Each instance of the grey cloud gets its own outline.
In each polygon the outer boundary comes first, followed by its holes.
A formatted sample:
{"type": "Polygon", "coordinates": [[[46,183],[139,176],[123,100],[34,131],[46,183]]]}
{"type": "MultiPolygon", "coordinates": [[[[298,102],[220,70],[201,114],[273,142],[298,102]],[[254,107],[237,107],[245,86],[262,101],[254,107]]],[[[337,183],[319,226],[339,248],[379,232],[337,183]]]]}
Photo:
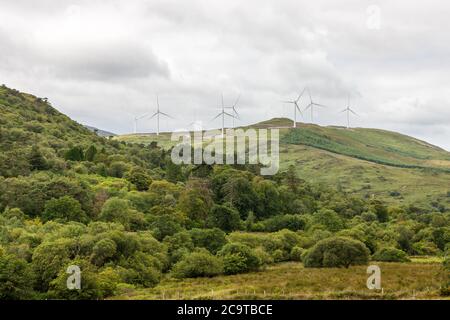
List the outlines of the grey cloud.
{"type": "Polygon", "coordinates": [[[145,50],[133,44],[129,44],[125,42],[104,46],[92,46],[69,48],[65,51],[55,56],[53,55],[44,57],[46,63],[55,73],[59,78],[72,78],[102,80],[122,80],[125,78],[142,78],[152,76],[158,76],[169,77],[169,69],[167,64],[156,57],[151,51],[145,50]]]}
{"type": "MultiPolygon", "coordinates": [[[[449,149],[450,142],[443,137],[450,136],[450,64],[450,46],[446,33],[450,5],[441,1],[431,0],[425,4],[417,0],[406,3],[381,0],[376,3],[381,9],[381,29],[372,31],[367,28],[367,8],[373,1],[351,0],[336,2],[322,0],[310,1],[279,0],[219,1],[192,0],[186,1],[164,0],[134,1],[115,0],[107,2],[97,0],[39,1],[29,8],[29,0],[6,1],[0,13],[0,49],[2,53],[0,82],[34,93],[50,97],[54,105],[77,120],[119,133],[132,131],[132,116],[154,109],[154,95],[159,92],[164,110],[178,118],[162,124],[165,130],[181,128],[194,120],[194,114],[209,127],[217,127],[220,123],[210,122],[215,113],[222,91],[227,102],[234,100],[238,93],[242,94],[240,108],[244,125],[276,116],[291,116],[291,110],[279,101],[294,96],[305,86],[310,86],[315,99],[330,107],[325,110],[317,110],[316,120],[322,125],[345,124],[345,118],[338,112],[345,107],[347,94],[351,93],[353,106],[361,116],[352,120],[355,126],[384,128],[414,135],[449,149]]],[[[154,130],[154,122],[143,122],[139,125],[144,132],[154,130]]]]}

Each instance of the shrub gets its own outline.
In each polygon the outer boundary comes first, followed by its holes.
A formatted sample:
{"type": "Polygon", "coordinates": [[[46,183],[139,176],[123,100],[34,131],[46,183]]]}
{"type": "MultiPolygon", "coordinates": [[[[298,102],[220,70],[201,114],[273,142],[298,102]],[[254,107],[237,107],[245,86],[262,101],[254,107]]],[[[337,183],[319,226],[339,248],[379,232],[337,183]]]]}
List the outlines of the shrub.
{"type": "Polygon", "coordinates": [[[304,261],[305,267],[345,267],[347,268],[352,265],[363,265],[368,263],[369,257],[369,250],[362,242],[348,238],[340,237],[332,237],[320,241],[312,248],[307,253],[304,261]]]}
{"type": "Polygon", "coordinates": [[[405,252],[395,248],[390,247],[386,248],[383,248],[376,252],[372,257],[373,260],[387,262],[409,262],[410,260],[405,252]]]}
{"type": "Polygon", "coordinates": [[[34,146],[33,145],[31,152],[29,156],[29,160],[30,166],[32,170],[46,170],[48,167],[47,161],[41,153],[38,147],[34,146]]]}
{"type": "Polygon", "coordinates": [[[304,230],[306,223],[305,218],[299,215],[291,215],[281,215],[270,218],[260,222],[254,226],[254,231],[271,232],[275,232],[283,229],[287,229],[293,231],[304,230]]]}
{"type": "Polygon", "coordinates": [[[366,211],[368,212],[363,212],[361,215],[362,220],[363,220],[367,222],[372,222],[377,220],[377,215],[374,213],[370,211],[366,211]]]}
{"type": "Polygon", "coordinates": [[[177,278],[209,277],[215,276],[221,274],[223,271],[223,263],[218,257],[214,256],[205,249],[194,252],[186,255],[178,262],[174,266],[172,270],[173,276],[177,278]]]}
{"type": "Polygon", "coordinates": [[[86,150],[85,155],[85,159],[88,161],[94,161],[96,155],[98,151],[94,145],[92,145],[86,150]]]}
{"type": "Polygon", "coordinates": [[[5,255],[0,253],[0,300],[14,300],[30,298],[32,293],[30,286],[32,282],[32,276],[28,265],[25,260],[19,259],[12,255],[5,255]]]}
{"type": "Polygon", "coordinates": [[[64,266],[74,254],[74,248],[76,245],[75,240],[62,238],[51,242],[43,242],[34,250],[32,258],[32,271],[35,277],[35,284],[37,289],[41,291],[47,291],[50,281],[54,279],[64,266]]]}
{"type": "Polygon", "coordinates": [[[328,209],[322,209],[314,214],[313,217],[313,224],[319,224],[325,226],[326,229],[332,232],[336,232],[344,228],[344,224],[343,221],[335,211],[328,209]]]}
{"type": "Polygon", "coordinates": [[[64,196],[57,199],[54,198],[46,202],[44,211],[41,217],[46,221],[55,219],[59,219],[71,221],[87,222],[88,218],[82,209],[81,205],[78,201],[73,198],[69,196],[64,196]]]}
{"type": "Polygon", "coordinates": [[[284,251],[280,249],[276,249],[272,254],[272,256],[275,262],[281,262],[289,260],[289,253],[284,251]]]}
{"type": "Polygon", "coordinates": [[[122,161],[115,161],[110,164],[108,171],[108,175],[112,176],[113,177],[122,178],[127,170],[128,170],[129,165],[126,163],[122,161]]]}
{"type": "Polygon", "coordinates": [[[100,266],[104,264],[107,259],[113,257],[115,254],[117,249],[117,245],[116,244],[113,240],[109,239],[103,239],[99,241],[98,241],[93,248],[93,251],[91,257],[91,262],[95,265],[96,265],[100,266]]]}
{"type": "Polygon", "coordinates": [[[143,169],[136,167],[129,172],[125,175],[125,178],[130,182],[135,185],[137,190],[140,191],[147,191],[151,183],[151,179],[148,175],[143,169]]]}
{"type": "Polygon", "coordinates": [[[189,231],[193,243],[195,247],[201,247],[205,248],[212,253],[215,254],[227,243],[226,234],[221,230],[217,228],[211,229],[202,229],[194,228],[189,231]]]}
{"type": "Polygon", "coordinates": [[[64,157],[66,160],[77,161],[83,161],[84,159],[84,152],[82,148],[78,146],[75,146],[70,149],[65,153],[64,157]]]}
{"type": "Polygon", "coordinates": [[[425,241],[422,241],[415,243],[412,245],[413,253],[417,255],[435,255],[437,254],[439,250],[433,242],[425,241]]]}
{"type": "Polygon", "coordinates": [[[300,262],[302,261],[302,258],[306,250],[298,246],[296,246],[292,248],[290,255],[290,260],[300,262]]]}
{"type": "Polygon", "coordinates": [[[226,205],[214,205],[210,216],[208,220],[208,225],[212,227],[216,227],[228,232],[239,229],[241,224],[240,216],[238,211],[230,206],[226,205]]]}
{"type": "Polygon", "coordinates": [[[224,268],[224,272],[227,274],[234,274],[241,273],[258,270],[262,264],[259,258],[251,248],[246,245],[238,243],[229,243],[222,248],[217,254],[223,258],[224,268]]]}
{"type": "Polygon", "coordinates": [[[265,251],[262,247],[258,247],[258,248],[253,249],[254,254],[256,255],[261,262],[262,267],[266,265],[271,264],[275,261],[274,260],[270,254],[265,251]]]}
{"type": "Polygon", "coordinates": [[[161,273],[158,269],[158,263],[157,258],[143,253],[144,252],[136,252],[135,254],[129,257],[126,261],[122,263],[123,267],[120,273],[125,282],[133,284],[140,285],[146,287],[153,287],[159,283],[161,277],[161,273]]]}
{"type": "Polygon", "coordinates": [[[58,275],[50,284],[50,288],[48,292],[48,297],[54,299],[84,300],[89,299],[102,299],[113,294],[114,294],[115,289],[120,280],[119,276],[111,269],[107,269],[99,273],[95,267],[85,260],[78,258],[67,263],[61,270],[58,275]],[[66,268],[71,265],[76,265],[80,267],[81,271],[81,289],[77,290],[69,290],[67,287],[67,280],[70,275],[66,273],[66,268]]]}
{"type": "Polygon", "coordinates": [[[144,223],[144,217],[142,213],[137,211],[132,208],[130,203],[128,200],[120,199],[115,197],[107,200],[103,205],[99,218],[104,221],[113,222],[118,222],[122,224],[126,229],[141,229],[144,223]]]}

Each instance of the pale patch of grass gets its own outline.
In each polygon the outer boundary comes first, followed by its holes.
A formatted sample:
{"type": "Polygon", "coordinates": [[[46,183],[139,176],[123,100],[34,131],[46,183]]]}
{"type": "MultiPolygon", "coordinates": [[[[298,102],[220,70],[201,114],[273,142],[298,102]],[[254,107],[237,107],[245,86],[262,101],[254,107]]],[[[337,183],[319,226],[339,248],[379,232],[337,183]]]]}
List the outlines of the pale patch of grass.
{"type": "Polygon", "coordinates": [[[381,267],[383,292],[370,290],[366,288],[367,275],[366,270],[368,266],[357,266],[346,269],[342,268],[306,268],[300,263],[289,262],[270,266],[264,271],[238,275],[178,280],[167,278],[154,288],[150,289],[139,289],[118,295],[113,299],[440,299],[439,290],[443,274],[441,265],[436,263],[375,263],[381,267]]]}
{"type": "Polygon", "coordinates": [[[414,256],[410,257],[411,262],[416,263],[442,263],[444,259],[443,257],[435,256],[414,256]]]}

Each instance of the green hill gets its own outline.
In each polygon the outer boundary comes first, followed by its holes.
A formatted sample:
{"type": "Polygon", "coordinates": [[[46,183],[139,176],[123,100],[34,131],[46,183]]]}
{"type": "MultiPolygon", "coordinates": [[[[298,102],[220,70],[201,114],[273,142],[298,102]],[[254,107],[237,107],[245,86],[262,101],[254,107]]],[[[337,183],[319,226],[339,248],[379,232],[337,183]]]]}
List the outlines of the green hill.
{"type": "Polygon", "coordinates": [[[395,284],[383,298],[406,297],[404,290],[412,290],[428,297],[437,297],[442,281],[436,272],[450,241],[448,152],[406,136],[370,129],[343,130],[339,128],[300,124],[298,129],[291,129],[289,119],[275,119],[254,125],[256,127],[281,127],[281,172],[274,176],[260,177],[257,165],[175,165],[167,149],[171,146],[170,133],[130,135],[108,139],[100,137],[56,110],[46,100],[1,86],[0,94],[0,299],[102,299],[110,297],[130,297],[157,298],[162,290],[170,299],[173,285],[179,288],[185,297],[210,298],[197,291],[217,292],[221,297],[248,297],[229,292],[248,288],[241,283],[251,283],[253,293],[282,298],[303,297],[320,298],[321,286],[326,285],[331,296],[345,289],[349,293],[340,297],[376,298],[358,293],[366,283],[365,267],[355,267],[375,259],[392,262],[389,274],[397,275],[388,282],[395,284]],[[81,290],[67,290],[67,266],[80,266],[83,282],[81,290]],[[349,278],[346,269],[363,271],[363,282],[353,277],[350,285],[344,288],[342,282],[323,283],[329,273],[344,279],[349,278]],[[289,286],[293,273],[286,272],[291,266],[300,270],[311,282],[289,286]],[[435,265],[431,266],[405,262],[408,256],[417,255],[435,265]],[[404,285],[405,274],[412,279],[420,279],[409,287],[404,285]],[[336,246],[346,255],[337,254],[336,246]]]}
{"type": "MultiPolygon", "coordinates": [[[[342,127],[330,126],[325,127],[312,124],[298,123],[296,129],[292,128],[292,120],[284,118],[276,118],[245,127],[260,128],[280,128],[280,152],[281,170],[286,170],[289,165],[294,165],[301,177],[307,181],[324,183],[328,185],[367,197],[380,196],[389,202],[408,203],[418,200],[430,202],[437,197],[446,197],[450,186],[450,153],[440,148],[415,138],[394,132],[377,129],[357,128],[347,129],[342,127]]],[[[167,148],[175,144],[170,141],[170,133],[163,133],[159,136],[148,134],[131,134],[114,137],[120,141],[147,144],[154,141],[167,148]]]]}
{"type": "Polygon", "coordinates": [[[29,161],[34,147],[39,149],[39,153],[46,159],[49,166],[57,166],[64,154],[71,146],[79,144],[85,145],[98,144],[104,144],[103,140],[94,133],[53,108],[45,99],[11,89],[0,85],[0,176],[7,177],[21,175],[28,175],[33,169],[29,161]]]}

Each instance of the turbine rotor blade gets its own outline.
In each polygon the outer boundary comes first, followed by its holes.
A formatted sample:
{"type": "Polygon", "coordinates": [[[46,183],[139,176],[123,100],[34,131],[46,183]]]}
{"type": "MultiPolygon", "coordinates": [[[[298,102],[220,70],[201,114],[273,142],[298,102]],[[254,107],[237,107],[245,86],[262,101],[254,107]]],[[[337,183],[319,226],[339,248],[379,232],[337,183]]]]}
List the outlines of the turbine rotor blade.
{"type": "Polygon", "coordinates": [[[297,102],[298,102],[304,93],[306,89],[303,89],[303,90],[298,97],[296,101],[297,102]]]}
{"type": "Polygon", "coordinates": [[[234,104],[233,103],[233,108],[237,105],[240,99],[240,96],[242,95],[239,94],[234,104]]]}
{"type": "Polygon", "coordinates": [[[309,88],[308,89],[308,93],[310,100],[311,104],[312,102],[312,98],[309,88]]]}
{"type": "Polygon", "coordinates": [[[226,112],[224,112],[222,113],[230,117],[235,118],[234,115],[230,114],[226,112]]]}
{"type": "Polygon", "coordinates": [[[158,113],[158,112],[154,113],[149,119],[151,119],[155,117],[158,113]]]}
{"type": "Polygon", "coordinates": [[[303,113],[297,103],[296,102],[295,107],[299,112],[301,115],[302,117],[303,115],[303,113]]]}
{"type": "Polygon", "coordinates": [[[210,120],[213,121],[223,115],[221,114],[223,113],[220,113],[212,119],[210,120]]]}
{"type": "Polygon", "coordinates": [[[159,114],[163,115],[169,118],[174,119],[173,117],[163,112],[159,112],[159,114]]]}

